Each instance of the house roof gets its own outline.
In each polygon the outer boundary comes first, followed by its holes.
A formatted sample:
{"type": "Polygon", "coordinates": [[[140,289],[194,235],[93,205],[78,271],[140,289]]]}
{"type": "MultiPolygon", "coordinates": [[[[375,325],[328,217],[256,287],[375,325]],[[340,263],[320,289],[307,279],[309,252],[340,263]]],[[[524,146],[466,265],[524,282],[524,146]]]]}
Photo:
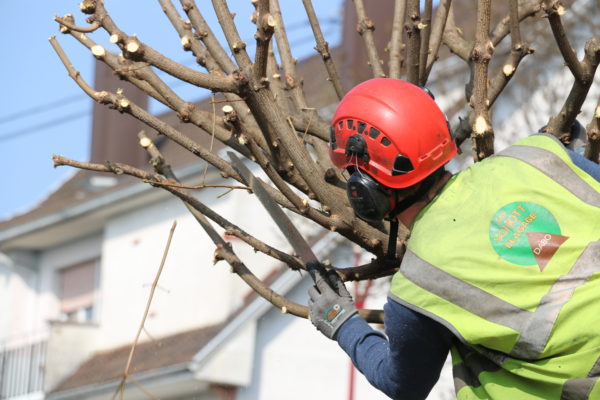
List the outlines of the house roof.
{"type": "MultiPolygon", "coordinates": [[[[132,376],[151,370],[155,370],[176,365],[186,365],[190,363],[194,355],[216,335],[222,329],[223,323],[199,328],[164,337],[159,339],[138,344],[135,349],[135,353],[130,366],[128,374],[132,376]]],[[[91,385],[95,386],[119,380],[123,377],[124,369],[128,359],[131,348],[131,344],[114,349],[97,353],[86,361],[73,373],[52,389],[50,393],[63,392],[91,385]]]]}

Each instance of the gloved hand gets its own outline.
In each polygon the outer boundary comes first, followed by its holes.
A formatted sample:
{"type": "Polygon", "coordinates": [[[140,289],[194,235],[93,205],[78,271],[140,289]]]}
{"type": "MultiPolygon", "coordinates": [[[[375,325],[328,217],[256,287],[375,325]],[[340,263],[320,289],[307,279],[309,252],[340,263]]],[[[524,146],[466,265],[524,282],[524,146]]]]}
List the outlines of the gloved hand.
{"type": "Polygon", "coordinates": [[[310,320],[314,326],[326,336],[331,339],[335,339],[336,332],[344,322],[358,312],[354,304],[353,298],[345,287],[344,283],[335,271],[326,271],[322,264],[315,262],[311,262],[307,264],[308,270],[315,282],[315,286],[311,287],[308,292],[310,298],[308,303],[310,320]]]}

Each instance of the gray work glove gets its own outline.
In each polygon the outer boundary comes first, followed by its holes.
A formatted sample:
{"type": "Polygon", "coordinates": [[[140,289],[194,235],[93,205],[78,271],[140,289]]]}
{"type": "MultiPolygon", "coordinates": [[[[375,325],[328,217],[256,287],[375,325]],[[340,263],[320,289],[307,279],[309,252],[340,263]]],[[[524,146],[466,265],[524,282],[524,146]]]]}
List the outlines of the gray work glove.
{"type": "Polygon", "coordinates": [[[310,320],[314,326],[326,336],[331,339],[335,339],[336,332],[344,322],[358,312],[354,304],[353,298],[345,287],[344,283],[335,271],[326,271],[322,264],[316,262],[311,262],[306,265],[316,285],[312,287],[308,291],[310,299],[308,303],[310,320]]]}

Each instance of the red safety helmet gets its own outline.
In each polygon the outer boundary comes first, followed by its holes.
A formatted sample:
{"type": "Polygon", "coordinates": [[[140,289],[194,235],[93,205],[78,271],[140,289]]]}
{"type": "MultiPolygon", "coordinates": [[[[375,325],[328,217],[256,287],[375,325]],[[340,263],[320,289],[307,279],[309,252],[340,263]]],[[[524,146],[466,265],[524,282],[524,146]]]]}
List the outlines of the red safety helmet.
{"type": "Polygon", "coordinates": [[[418,183],[449,161],[457,152],[456,146],[450,134],[446,117],[429,94],[422,88],[401,80],[385,78],[375,78],[359,84],[346,94],[337,107],[332,123],[329,151],[332,162],[338,169],[354,165],[383,185],[390,188],[404,188],[418,183]]]}

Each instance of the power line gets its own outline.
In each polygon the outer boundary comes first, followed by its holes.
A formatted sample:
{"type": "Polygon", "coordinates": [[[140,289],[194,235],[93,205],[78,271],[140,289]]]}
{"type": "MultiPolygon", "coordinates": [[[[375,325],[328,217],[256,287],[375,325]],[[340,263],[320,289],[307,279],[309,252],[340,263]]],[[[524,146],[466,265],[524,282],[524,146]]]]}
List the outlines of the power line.
{"type": "Polygon", "coordinates": [[[15,131],[11,132],[0,137],[0,143],[8,141],[14,139],[19,138],[39,132],[47,129],[52,128],[86,117],[90,116],[90,113],[87,111],[80,111],[74,113],[65,115],[51,120],[48,120],[32,126],[15,131]]]}
{"type": "Polygon", "coordinates": [[[51,102],[39,105],[26,109],[4,116],[0,116],[0,124],[1,124],[24,118],[25,117],[31,117],[31,114],[43,112],[49,110],[55,109],[62,106],[70,104],[77,101],[85,99],[85,95],[82,93],[76,95],[60,98],[51,102]]]}

